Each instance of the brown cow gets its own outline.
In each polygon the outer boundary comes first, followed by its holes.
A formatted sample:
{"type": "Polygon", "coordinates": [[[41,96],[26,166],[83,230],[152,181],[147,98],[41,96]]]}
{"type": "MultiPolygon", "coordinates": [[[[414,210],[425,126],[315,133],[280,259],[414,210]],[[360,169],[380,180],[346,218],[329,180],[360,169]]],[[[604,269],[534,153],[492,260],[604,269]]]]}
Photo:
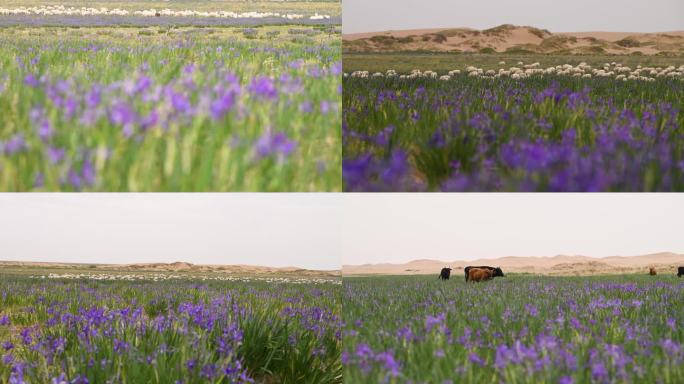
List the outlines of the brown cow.
{"type": "Polygon", "coordinates": [[[651,267],[649,270],[649,275],[653,276],[657,275],[656,270],[655,268],[651,267]]]}
{"type": "Polygon", "coordinates": [[[469,270],[468,279],[469,281],[476,282],[484,281],[492,279],[493,277],[494,272],[492,270],[480,268],[472,268],[469,270]]]}

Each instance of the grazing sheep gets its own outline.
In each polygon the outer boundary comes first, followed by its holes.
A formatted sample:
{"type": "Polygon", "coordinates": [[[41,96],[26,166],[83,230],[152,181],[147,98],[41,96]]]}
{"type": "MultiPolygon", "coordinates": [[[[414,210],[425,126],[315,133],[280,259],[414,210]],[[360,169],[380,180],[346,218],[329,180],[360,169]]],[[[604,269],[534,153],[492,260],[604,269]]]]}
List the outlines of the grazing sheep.
{"type": "MultiPolygon", "coordinates": [[[[293,20],[302,19],[306,16],[302,14],[283,14],[271,12],[255,12],[255,11],[240,13],[225,11],[216,11],[212,12],[188,10],[181,10],[175,11],[168,9],[164,9],[160,11],[153,9],[130,11],[117,8],[111,9],[103,7],[99,8],[77,7],[66,7],[62,5],[48,5],[46,6],[22,7],[9,9],[5,8],[0,8],[0,15],[44,15],[53,16],[62,15],[95,16],[108,15],[123,16],[134,15],[146,17],[209,17],[232,18],[255,18],[278,17],[293,20]]],[[[318,20],[331,19],[330,15],[323,15],[316,13],[308,18],[311,20],[318,20]]]]}
{"type": "MultiPolygon", "coordinates": [[[[438,79],[444,81],[448,81],[463,73],[473,78],[494,79],[508,76],[515,80],[528,78],[538,75],[542,76],[549,75],[565,76],[585,79],[598,78],[612,78],[618,81],[624,81],[632,80],[648,82],[654,82],[658,78],[665,78],[684,82],[684,64],[677,67],[671,65],[667,67],[646,67],[638,66],[634,71],[629,67],[613,63],[606,63],[603,67],[597,66],[596,69],[584,62],[575,66],[568,64],[559,65],[542,68],[539,62],[508,68],[501,68],[497,70],[486,70],[468,64],[464,70],[452,70],[445,74],[440,76],[437,72],[429,70],[423,71],[415,69],[408,74],[400,74],[393,70],[387,70],[385,74],[380,72],[370,73],[366,71],[355,71],[351,73],[344,73],[343,77],[361,78],[365,79],[376,78],[424,79],[438,79]]],[[[162,15],[166,16],[166,10],[162,10],[162,15]]]]}

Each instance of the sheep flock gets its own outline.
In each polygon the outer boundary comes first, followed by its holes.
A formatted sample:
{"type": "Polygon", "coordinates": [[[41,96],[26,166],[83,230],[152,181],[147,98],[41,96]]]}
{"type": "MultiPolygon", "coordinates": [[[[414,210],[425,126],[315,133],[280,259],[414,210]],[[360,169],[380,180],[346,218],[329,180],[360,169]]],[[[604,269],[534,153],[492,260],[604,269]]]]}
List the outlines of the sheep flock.
{"type": "Polygon", "coordinates": [[[103,7],[99,8],[77,7],[66,7],[62,5],[56,5],[54,6],[20,7],[16,8],[0,8],[0,15],[48,16],[126,16],[130,15],[148,17],[156,17],[160,16],[171,17],[208,17],[234,19],[253,18],[251,19],[270,18],[281,18],[289,20],[299,20],[303,19],[316,20],[320,20],[331,19],[330,15],[315,14],[308,16],[301,14],[283,14],[275,12],[247,12],[239,13],[228,11],[206,11],[180,10],[176,11],[168,9],[164,9],[160,10],[152,9],[132,11],[116,8],[111,9],[103,7]]]}
{"type": "MultiPolygon", "coordinates": [[[[575,66],[568,64],[559,65],[542,68],[540,63],[525,64],[519,61],[515,67],[485,70],[474,66],[466,66],[465,70],[455,69],[442,74],[429,70],[423,71],[415,69],[408,74],[400,74],[391,69],[384,73],[380,72],[371,73],[367,71],[356,71],[349,73],[345,72],[343,77],[362,78],[414,79],[424,78],[450,81],[460,75],[469,77],[486,79],[509,78],[516,80],[529,78],[533,76],[553,75],[560,76],[568,76],[580,78],[613,78],[619,81],[626,81],[631,80],[652,82],[659,78],[670,78],[684,81],[684,65],[663,67],[637,66],[633,69],[616,62],[606,63],[600,67],[594,67],[583,62],[575,66]]],[[[501,61],[498,66],[503,66],[507,63],[501,61]]]]}
{"type": "Polygon", "coordinates": [[[49,279],[98,280],[121,281],[159,281],[179,279],[196,279],[204,281],[212,280],[217,281],[236,281],[240,282],[261,281],[269,283],[319,284],[336,284],[341,285],[341,279],[333,277],[329,278],[315,277],[294,277],[260,276],[215,275],[179,274],[151,273],[140,273],[126,274],[114,273],[110,274],[102,273],[50,273],[47,275],[40,275],[30,276],[31,278],[42,279],[49,279]]]}

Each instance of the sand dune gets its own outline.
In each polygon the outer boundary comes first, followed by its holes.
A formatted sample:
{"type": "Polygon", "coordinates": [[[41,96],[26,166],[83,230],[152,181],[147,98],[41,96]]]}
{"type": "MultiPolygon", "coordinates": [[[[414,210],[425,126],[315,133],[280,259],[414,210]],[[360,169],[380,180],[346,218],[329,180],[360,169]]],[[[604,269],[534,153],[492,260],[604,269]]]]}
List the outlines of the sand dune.
{"type": "Polygon", "coordinates": [[[615,256],[599,258],[577,255],[559,255],[551,257],[528,257],[512,256],[490,259],[444,261],[427,259],[416,260],[401,264],[381,264],[343,265],[342,274],[346,276],[355,275],[374,275],[381,274],[388,275],[437,274],[442,267],[449,267],[459,270],[468,265],[482,265],[499,266],[506,272],[551,275],[581,275],[604,274],[647,273],[649,267],[655,267],[659,273],[676,273],[677,266],[684,266],[684,254],[678,254],[667,252],[635,256],[615,256]]]}
{"type": "Polygon", "coordinates": [[[504,25],[484,30],[478,30],[466,28],[405,30],[349,34],[343,35],[344,47],[345,52],[383,52],[416,51],[446,52],[521,53],[575,54],[623,54],[668,55],[676,56],[684,55],[684,31],[674,31],[657,33],[609,32],[573,32],[553,33],[548,30],[525,26],[504,25]]]}
{"type": "Polygon", "coordinates": [[[111,271],[142,272],[173,272],[206,273],[245,274],[269,274],[307,276],[340,276],[340,270],[312,270],[296,267],[275,267],[248,265],[202,265],[185,262],[161,263],[112,264],[90,264],[68,263],[33,262],[0,261],[0,268],[31,268],[80,269],[92,271],[111,271]]]}

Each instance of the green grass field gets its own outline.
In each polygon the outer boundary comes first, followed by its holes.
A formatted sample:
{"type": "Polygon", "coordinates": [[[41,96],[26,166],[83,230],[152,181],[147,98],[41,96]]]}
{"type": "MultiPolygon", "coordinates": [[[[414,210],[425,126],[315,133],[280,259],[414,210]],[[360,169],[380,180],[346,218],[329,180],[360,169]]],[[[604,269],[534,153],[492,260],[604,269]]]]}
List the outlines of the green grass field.
{"type": "Polygon", "coordinates": [[[24,27],[0,29],[0,109],[7,111],[0,116],[0,149],[0,191],[336,191],[341,189],[340,150],[341,69],[340,38],[327,27],[272,26],[256,28],[200,28],[158,27],[136,28],[40,28],[24,27]]]}
{"type": "Polygon", "coordinates": [[[344,379],[346,383],[398,383],[419,382],[442,383],[613,383],[618,382],[681,383],[684,379],[684,314],[681,307],[684,297],[684,281],[673,275],[638,275],[577,277],[548,277],[512,274],[483,283],[465,283],[462,271],[453,271],[450,281],[439,281],[437,274],[428,276],[344,277],[343,317],[344,321],[343,346],[344,379]]]}
{"type": "Polygon", "coordinates": [[[681,58],[620,56],[567,56],[539,55],[527,56],[448,54],[423,55],[417,54],[345,55],[343,87],[343,174],[346,191],[441,191],[445,192],[522,191],[681,191],[684,187],[683,103],[681,58]],[[562,70],[563,66],[573,68],[574,73],[562,70]],[[409,74],[414,68],[425,72],[409,74]]]}
{"type": "MultiPolygon", "coordinates": [[[[101,383],[106,382],[129,383],[249,383],[341,383],[341,345],[339,333],[341,305],[339,284],[331,283],[293,284],[275,281],[208,281],[186,278],[163,281],[108,281],[88,279],[48,279],[22,274],[9,274],[3,271],[0,276],[0,383],[101,383]]],[[[40,274],[48,274],[53,269],[43,269],[40,274]]]]}

